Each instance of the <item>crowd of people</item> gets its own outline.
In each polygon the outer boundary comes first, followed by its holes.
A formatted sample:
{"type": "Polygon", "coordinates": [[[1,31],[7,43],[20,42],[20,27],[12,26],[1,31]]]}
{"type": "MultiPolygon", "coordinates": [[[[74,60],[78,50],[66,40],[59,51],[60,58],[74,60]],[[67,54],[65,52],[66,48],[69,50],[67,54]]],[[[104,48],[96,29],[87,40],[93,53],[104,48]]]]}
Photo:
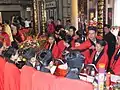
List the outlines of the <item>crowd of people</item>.
{"type": "MultiPolygon", "coordinates": [[[[100,62],[105,64],[105,66],[106,72],[110,72],[113,74],[120,75],[120,68],[119,70],[120,64],[120,31],[118,34],[117,39],[117,41],[115,36],[111,33],[109,25],[104,25],[104,35],[103,37],[99,36],[97,36],[97,27],[93,26],[88,26],[88,32],[85,31],[85,28],[81,28],[78,30],[71,24],[70,20],[67,20],[65,26],[63,26],[60,19],[57,20],[57,24],[54,23],[54,19],[51,17],[48,22],[46,30],[46,34],[42,35],[37,36],[39,37],[34,38],[28,33],[30,32],[29,27],[26,28],[24,23],[21,24],[23,25],[17,25],[16,23],[12,23],[10,26],[6,20],[5,24],[0,24],[0,71],[1,75],[8,77],[9,77],[8,71],[9,72],[14,73],[16,78],[19,73],[20,75],[20,69],[27,65],[27,66],[35,68],[36,70],[48,73],[51,73],[57,76],[61,76],[73,79],[79,79],[79,74],[86,65],[90,64],[94,64],[98,70],[100,62]],[[53,66],[56,66],[56,68],[53,73],[51,70],[53,66]]],[[[4,85],[6,85],[9,83],[7,79],[4,80],[4,85]]],[[[10,90],[8,89],[3,89],[6,90],[10,90]]]]}

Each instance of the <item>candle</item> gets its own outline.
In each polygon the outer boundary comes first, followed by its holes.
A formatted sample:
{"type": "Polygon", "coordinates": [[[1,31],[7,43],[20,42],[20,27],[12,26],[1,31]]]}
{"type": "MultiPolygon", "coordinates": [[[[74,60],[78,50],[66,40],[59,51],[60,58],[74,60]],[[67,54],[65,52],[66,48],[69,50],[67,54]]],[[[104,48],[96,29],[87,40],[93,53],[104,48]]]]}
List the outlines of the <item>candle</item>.
{"type": "Polygon", "coordinates": [[[105,64],[101,63],[100,65],[99,63],[99,68],[98,81],[98,90],[104,90],[104,84],[105,72],[105,64]]]}

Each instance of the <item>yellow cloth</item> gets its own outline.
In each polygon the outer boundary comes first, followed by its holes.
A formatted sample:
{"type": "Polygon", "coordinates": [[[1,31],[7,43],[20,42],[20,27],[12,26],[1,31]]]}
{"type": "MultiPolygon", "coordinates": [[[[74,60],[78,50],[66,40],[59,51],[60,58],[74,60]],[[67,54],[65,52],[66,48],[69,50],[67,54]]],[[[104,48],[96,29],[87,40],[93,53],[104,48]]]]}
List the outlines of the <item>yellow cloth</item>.
{"type": "Polygon", "coordinates": [[[11,43],[13,40],[13,38],[10,26],[6,24],[5,25],[5,32],[9,35],[11,43]]]}

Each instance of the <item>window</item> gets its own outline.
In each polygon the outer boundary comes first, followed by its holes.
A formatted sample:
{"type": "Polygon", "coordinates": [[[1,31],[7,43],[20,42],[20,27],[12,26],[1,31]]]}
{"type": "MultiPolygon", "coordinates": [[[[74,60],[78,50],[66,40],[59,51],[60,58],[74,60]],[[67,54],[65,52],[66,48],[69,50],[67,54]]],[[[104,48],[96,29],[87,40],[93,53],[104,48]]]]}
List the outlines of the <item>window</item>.
{"type": "Polygon", "coordinates": [[[53,16],[53,9],[51,9],[50,12],[50,16],[54,17],[53,16]]]}
{"type": "Polygon", "coordinates": [[[57,9],[54,9],[54,19],[57,20],[57,9]]]}
{"type": "Polygon", "coordinates": [[[71,4],[71,0],[67,0],[68,4],[71,4]]]}
{"type": "Polygon", "coordinates": [[[111,0],[108,0],[108,4],[111,4],[111,0]]]}

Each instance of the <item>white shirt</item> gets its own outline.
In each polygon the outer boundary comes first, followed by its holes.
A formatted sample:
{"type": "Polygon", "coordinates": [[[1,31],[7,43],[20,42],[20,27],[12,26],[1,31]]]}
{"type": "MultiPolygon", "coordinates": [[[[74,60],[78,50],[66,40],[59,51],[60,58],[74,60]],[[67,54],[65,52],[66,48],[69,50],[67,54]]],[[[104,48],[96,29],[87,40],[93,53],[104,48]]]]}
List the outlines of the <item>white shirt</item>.
{"type": "Polygon", "coordinates": [[[119,54],[120,53],[120,49],[119,49],[117,54],[119,54]]]}
{"type": "Polygon", "coordinates": [[[95,57],[95,62],[100,54],[100,52],[96,52],[95,57]]]}
{"type": "Polygon", "coordinates": [[[25,23],[25,27],[27,28],[31,26],[29,25],[30,23],[31,22],[26,20],[25,23]]]}
{"type": "Polygon", "coordinates": [[[96,46],[97,41],[95,40],[93,42],[96,46]]]}

